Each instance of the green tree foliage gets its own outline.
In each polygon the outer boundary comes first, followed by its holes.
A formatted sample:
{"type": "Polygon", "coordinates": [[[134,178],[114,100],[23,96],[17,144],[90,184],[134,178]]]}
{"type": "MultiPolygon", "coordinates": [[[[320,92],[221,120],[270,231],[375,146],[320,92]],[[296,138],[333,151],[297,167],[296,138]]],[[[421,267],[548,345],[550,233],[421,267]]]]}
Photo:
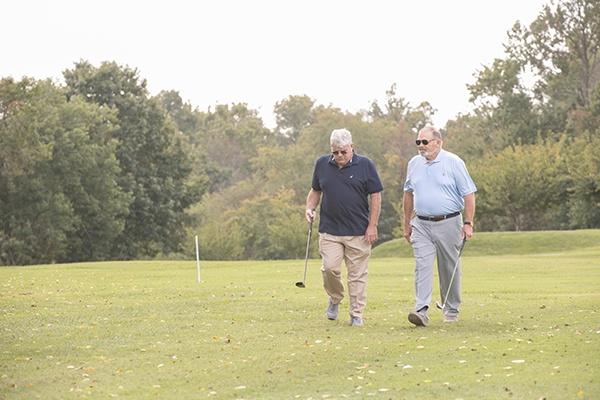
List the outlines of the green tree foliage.
{"type": "Polygon", "coordinates": [[[569,226],[575,228],[596,228],[600,226],[600,153],[597,152],[600,145],[600,131],[596,131],[595,135],[590,134],[577,138],[573,143],[568,154],[569,160],[568,166],[572,184],[569,190],[569,226]]]}
{"type": "Polygon", "coordinates": [[[177,91],[170,90],[168,91],[161,91],[156,97],[156,98],[176,125],[179,131],[183,133],[187,138],[193,139],[193,134],[198,130],[201,123],[203,114],[193,109],[191,103],[185,103],[177,91]]]}
{"type": "Polygon", "coordinates": [[[234,104],[232,105],[217,105],[214,112],[210,111],[202,115],[200,124],[192,138],[192,142],[196,144],[194,151],[203,153],[203,161],[206,165],[209,176],[213,179],[212,190],[218,190],[223,189],[238,182],[249,178],[252,173],[249,160],[256,156],[261,146],[271,146],[277,143],[275,134],[265,127],[262,121],[258,116],[256,111],[248,108],[246,104],[234,104]]]}
{"type": "Polygon", "coordinates": [[[294,195],[293,191],[283,189],[276,193],[262,193],[257,196],[243,202],[240,208],[229,215],[237,222],[244,241],[244,249],[243,258],[248,259],[269,259],[292,258],[302,258],[305,250],[305,243],[306,225],[297,205],[292,202],[294,195]]]}
{"type": "Polygon", "coordinates": [[[505,60],[496,59],[491,67],[486,67],[478,73],[476,83],[468,86],[471,96],[471,101],[478,105],[477,113],[485,122],[485,129],[482,133],[487,147],[494,150],[500,150],[514,143],[527,144],[536,143],[538,127],[531,100],[519,78],[521,64],[511,59],[505,60]]]}
{"type": "Polygon", "coordinates": [[[276,117],[277,129],[278,133],[293,143],[296,142],[302,130],[311,124],[313,119],[312,111],[315,101],[304,94],[303,96],[291,96],[277,103],[274,108],[274,112],[276,117]]]}
{"type": "Polygon", "coordinates": [[[598,160],[593,151],[599,132],[600,114],[600,4],[594,0],[551,1],[528,27],[517,22],[509,33],[505,59],[495,59],[491,66],[485,67],[475,75],[476,82],[468,86],[476,110],[448,124],[447,146],[477,165],[474,175],[479,179],[478,216],[481,220],[480,228],[492,230],[501,229],[556,229],[599,226],[598,215],[597,180],[598,160]]]}
{"type": "Polygon", "coordinates": [[[179,251],[185,235],[185,210],[199,197],[200,189],[189,184],[188,177],[191,172],[191,163],[174,125],[170,121],[159,101],[148,96],[145,79],[141,81],[136,70],[119,66],[115,63],[104,63],[97,68],[86,62],[80,62],[72,69],[64,72],[69,97],[80,96],[90,102],[116,110],[118,125],[113,136],[117,139],[116,153],[121,169],[119,180],[120,187],[133,198],[126,220],[124,229],[114,246],[113,257],[127,259],[179,251]]]}
{"type": "MultiPolygon", "coordinates": [[[[254,191],[254,186],[247,183],[241,183],[234,188],[226,190],[226,194],[216,194],[204,200],[204,205],[198,210],[202,221],[197,230],[201,238],[202,256],[207,259],[261,259],[300,258],[304,257],[306,228],[303,215],[299,210],[299,206],[294,200],[295,194],[292,190],[284,189],[274,193],[254,191]],[[233,201],[224,203],[225,198],[233,201]],[[231,208],[229,204],[239,204],[231,208]]],[[[315,245],[313,244],[313,255],[317,254],[315,245]]],[[[190,231],[190,237],[195,233],[190,231]]]]}
{"type": "Polygon", "coordinates": [[[600,3],[595,0],[566,0],[546,5],[535,21],[527,28],[516,22],[509,36],[510,40],[507,50],[514,58],[531,67],[538,78],[535,87],[536,99],[547,106],[549,111],[566,113],[579,108],[588,109],[591,103],[592,93],[600,81],[600,3]]]}
{"type": "MultiPolygon", "coordinates": [[[[95,67],[83,60],[64,73],[66,85],[60,86],[44,81],[3,79],[0,84],[0,263],[5,264],[162,256],[193,255],[193,235],[200,234],[201,256],[207,259],[234,259],[303,258],[307,227],[302,214],[316,158],[329,152],[329,132],[338,127],[352,131],[356,152],[374,160],[384,185],[379,243],[401,234],[403,184],[408,160],[416,154],[414,141],[417,131],[430,122],[436,111],[426,100],[414,107],[399,95],[402,89],[392,84],[381,103],[373,101],[366,110],[351,114],[333,106],[318,105],[307,95],[290,95],[274,105],[277,126],[271,131],[247,104],[218,104],[203,112],[184,101],[176,90],[164,91],[152,98],[137,70],[107,62],[95,67]]],[[[474,80],[468,87],[475,110],[451,120],[443,130],[444,147],[465,159],[478,187],[477,226],[479,230],[516,230],[590,228],[600,227],[600,160],[597,154],[600,120],[600,3],[594,0],[551,1],[528,27],[516,22],[508,36],[505,55],[474,73],[474,80]]],[[[315,234],[312,255],[317,255],[315,234]]]]}
{"type": "Polygon", "coordinates": [[[566,133],[569,137],[575,137],[583,131],[594,131],[599,121],[598,116],[593,113],[594,94],[600,84],[600,4],[595,0],[564,0],[551,3],[545,6],[536,19],[528,27],[516,22],[509,33],[505,59],[498,59],[475,74],[476,81],[468,86],[476,111],[468,118],[453,126],[452,132],[468,154],[481,154],[489,150],[499,151],[516,143],[530,144],[549,138],[557,140],[566,133]],[[478,132],[485,140],[464,141],[478,132]]]}
{"type": "Polygon", "coordinates": [[[409,130],[416,134],[422,128],[428,124],[431,124],[432,118],[436,111],[428,102],[424,101],[418,107],[414,108],[403,98],[398,95],[397,90],[397,85],[394,83],[386,92],[386,101],[383,107],[376,101],[372,101],[368,116],[373,120],[386,120],[395,122],[397,124],[408,125],[409,130]]]}
{"type": "Polygon", "coordinates": [[[3,163],[0,167],[0,264],[15,264],[45,263],[109,258],[112,243],[122,230],[130,199],[115,183],[120,170],[114,154],[115,144],[111,138],[114,128],[115,117],[111,111],[85,102],[77,97],[68,102],[62,89],[55,87],[51,82],[26,79],[19,82],[4,78],[0,83],[0,140],[3,163]]]}
{"type": "MultiPolygon", "coordinates": [[[[486,152],[490,151],[490,148],[503,148],[498,142],[490,144],[490,140],[492,143],[496,138],[487,126],[487,119],[477,112],[473,114],[459,115],[456,120],[448,121],[444,134],[444,148],[457,154],[467,162],[474,161],[485,156],[486,152]]],[[[503,140],[500,136],[498,139],[503,140]]]]}
{"type": "Polygon", "coordinates": [[[521,145],[507,148],[499,153],[480,160],[471,166],[471,174],[478,187],[477,202],[478,228],[484,230],[502,230],[565,229],[568,225],[568,213],[566,207],[568,200],[567,188],[570,184],[565,153],[565,145],[563,141],[542,143],[533,145],[521,145]]]}

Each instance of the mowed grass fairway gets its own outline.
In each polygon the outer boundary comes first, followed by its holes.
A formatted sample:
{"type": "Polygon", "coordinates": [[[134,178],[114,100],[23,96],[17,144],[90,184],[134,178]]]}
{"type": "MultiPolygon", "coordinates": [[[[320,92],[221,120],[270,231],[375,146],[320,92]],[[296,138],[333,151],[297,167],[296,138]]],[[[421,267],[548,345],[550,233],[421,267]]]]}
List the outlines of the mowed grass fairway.
{"type": "MultiPolygon", "coordinates": [[[[539,253],[521,251],[526,235],[519,235],[519,255],[510,255],[510,243],[506,242],[506,255],[480,255],[476,238],[466,246],[463,258],[463,304],[460,322],[443,325],[439,311],[432,310],[430,327],[416,329],[405,318],[413,303],[413,259],[408,257],[371,258],[368,300],[363,329],[347,326],[347,299],[340,305],[340,321],[328,321],[324,314],[327,301],[321,283],[319,259],[310,260],[306,289],[295,288],[294,283],[302,279],[304,260],[264,262],[202,262],[202,284],[196,283],[194,261],[159,261],[115,262],[0,268],[0,399],[78,399],[82,398],[177,399],[363,399],[600,399],[600,242],[577,240],[566,250],[539,253]]],[[[581,232],[581,236],[598,235],[598,231],[581,232]]]]}

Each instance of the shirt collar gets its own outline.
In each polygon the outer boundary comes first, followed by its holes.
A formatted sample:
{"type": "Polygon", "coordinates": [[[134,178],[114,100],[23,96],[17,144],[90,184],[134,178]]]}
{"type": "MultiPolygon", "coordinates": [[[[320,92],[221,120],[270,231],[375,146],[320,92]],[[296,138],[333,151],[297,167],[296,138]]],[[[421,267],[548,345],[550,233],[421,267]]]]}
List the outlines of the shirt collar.
{"type": "MultiPolygon", "coordinates": [[[[352,157],[348,163],[343,167],[341,168],[345,168],[355,164],[358,164],[359,160],[356,153],[354,153],[352,157]]],[[[337,167],[338,166],[334,159],[333,155],[330,155],[329,162],[329,164],[333,165],[337,167]]]]}
{"type": "Polygon", "coordinates": [[[422,157],[424,161],[425,164],[432,164],[437,163],[442,161],[440,160],[444,157],[445,153],[444,149],[440,149],[440,151],[437,155],[435,159],[431,160],[429,160],[423,156],[422,157]]]}

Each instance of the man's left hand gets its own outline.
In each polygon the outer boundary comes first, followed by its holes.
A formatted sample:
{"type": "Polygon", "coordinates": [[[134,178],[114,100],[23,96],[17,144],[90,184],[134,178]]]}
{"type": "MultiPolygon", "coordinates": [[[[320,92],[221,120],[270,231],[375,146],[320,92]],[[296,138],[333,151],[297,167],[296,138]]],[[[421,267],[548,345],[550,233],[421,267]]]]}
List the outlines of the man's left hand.
{"type": "Polygon", "coordinates": [[[463,233],[463,237],[465,240],[469,240],[473,235],[474,231],[473,226],[470,224],[464,224],[462,229],[463,233]]]}
{"type": "Polygon", "coordinates": [[[373,244],[378,238],[378,233],[377,226],[368,226],[366,231],[365,233],[364,240],[368,242],[369,244],[373,244]]]}

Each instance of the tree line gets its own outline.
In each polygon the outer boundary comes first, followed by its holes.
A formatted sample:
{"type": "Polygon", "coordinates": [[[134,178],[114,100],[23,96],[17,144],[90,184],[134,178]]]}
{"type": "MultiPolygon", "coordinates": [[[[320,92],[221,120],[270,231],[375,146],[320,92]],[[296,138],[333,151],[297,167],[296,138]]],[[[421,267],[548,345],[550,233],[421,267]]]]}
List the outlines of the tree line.
{"type": "MultiPolygon", "coordinates": [[[[304,201],[309,188],[314,160],[329,150],[329,132],[343,126],[353,133],[356,151],[375,160],[385,188],[379,230],[381,241],[401,236],[401,203],[406,164],[416,152],[414,141],[417,131],[430,122],[436,110],[426,101],[414,107],[402,98],[396,85],[390,87],[383,102],[373,102],[357,114],[318,104],[307,95],[291,95],[275,104],[276,127],[270,130],[247,104],[221,104],[205,112],[182,100],[177,90],[164,91],[152,97],[137,70],[108,61],[96,66],[82,60],[64,72],[64,85],[47,80],[1,78],[0,83],[0,266],[91,260],[187,257],[193,254],[192,235],[200,235],[201,254],[204,259],[262,259],[303,258],[307,228],[303,218],[304,201]]],[[[474,110],[449,121],[444,130],[444,147],[464,158],[478,187],[476,225],[477,230],[526,230],[600,228],[600,3],[589,0],[571,0],[548,4],[528,27],[516,22],[508,34],[504,57],[474,73],[474,82],[468,85],[474,110]]]]}

